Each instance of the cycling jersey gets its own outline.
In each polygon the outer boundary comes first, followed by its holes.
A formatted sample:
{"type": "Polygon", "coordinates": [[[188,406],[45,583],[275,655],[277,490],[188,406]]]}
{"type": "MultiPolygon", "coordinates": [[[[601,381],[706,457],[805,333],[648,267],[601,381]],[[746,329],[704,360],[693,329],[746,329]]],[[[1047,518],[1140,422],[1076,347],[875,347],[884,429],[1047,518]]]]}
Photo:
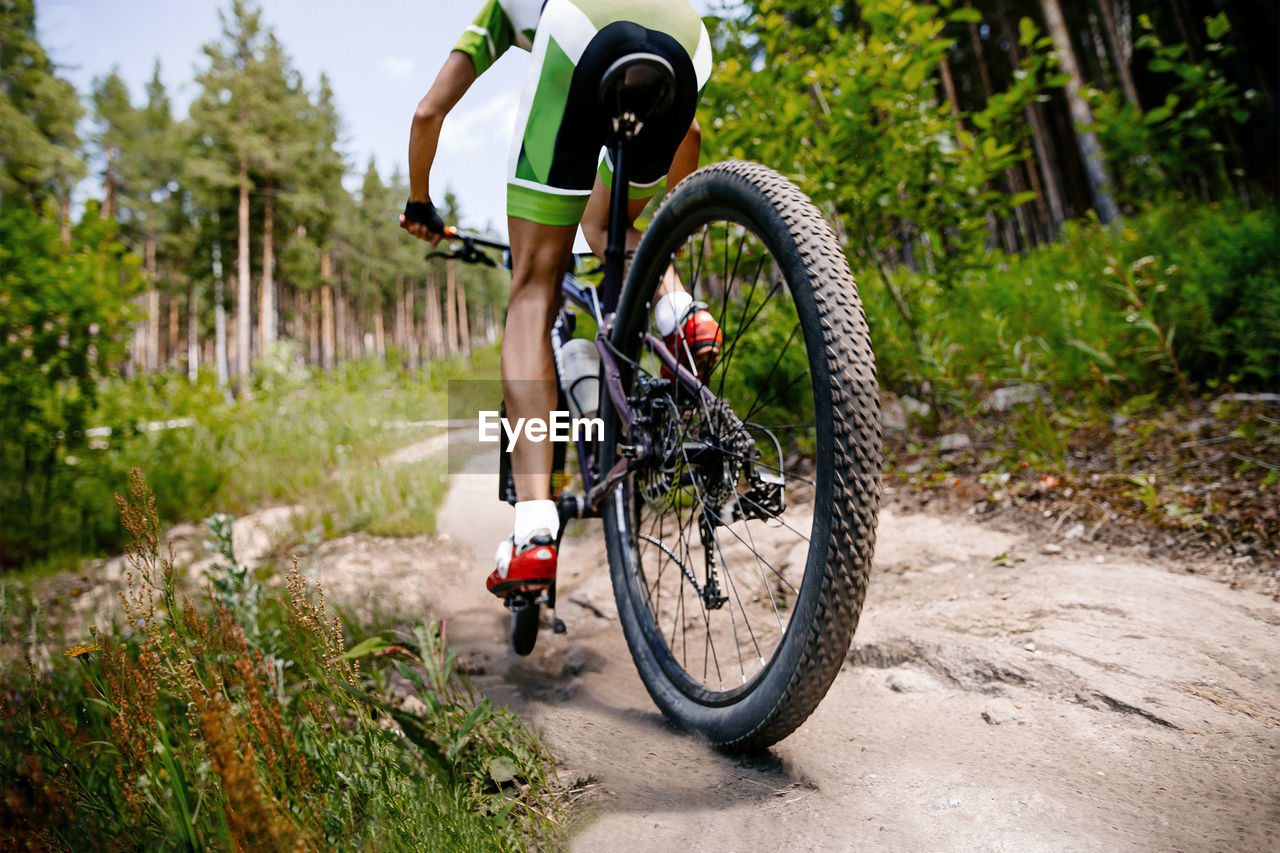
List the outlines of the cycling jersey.
{"type": "MultiPolygon", "coordinates": [[[[471,56],[478,76],[512,46],[531,51],[533,59],[518,111],[508,166],[508,214],[546,225],[571,225],[580,221],[597,173],[609,182],[609,163],[598,156],[605,134],[589,110],[598,110],[593,101],[599,79],[585,82],[574,75],[585,58],[598,52],[602,41],[663,55],[680,72],[685,70],[694,103],[709,76],[712,62],[709,34],[687,0],[488,0],[454,48],[471,56]]],[[[650,121],[633,145],[631,198],[649,197],[661,189],[665,175],[692,115],[650,121]]]]}

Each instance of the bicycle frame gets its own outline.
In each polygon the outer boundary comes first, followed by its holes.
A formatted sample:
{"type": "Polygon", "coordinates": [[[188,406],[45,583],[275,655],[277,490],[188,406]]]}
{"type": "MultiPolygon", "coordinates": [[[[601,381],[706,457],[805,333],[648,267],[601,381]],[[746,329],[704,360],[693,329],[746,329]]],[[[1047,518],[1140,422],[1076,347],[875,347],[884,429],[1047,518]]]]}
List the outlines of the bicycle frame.
{"type": "MultiPolygon", "coordinates": [[[[629,131],[625,121],[608,148],[614,165],[607,244],[601,285],[595,286],[569,272],[561,278],[562,302],[551,335],[559,384],[560,349],[572,338],[567,306],[573,306],[591,314],[597,326],[595,346],[600,358],[603,380],[602,405],[606,396],[617,414],[625,434],[630,435],[637,418],[623,383],[622,357],[610,339],[621,294],[626,258],[627,217],[629,177],[629,131]]],[[[607,472],[599,471],[603,441],[579,436],[575,442],[585,498],[580,504],[572,495],[567,502],[562,496],[560,507],[561,517],[598,517],[600,503],[628,476],[647,450],[624,456],[607,472]]],[[[716,396],[686,365],[682,364],[661,339],[649,332],[644,333],[644,344],[673,376],[676,383],[708,405],[715,404],[716,396]]],[[[448,227],[445,235],[461,240],[464,246],[452,254],[430,253],[460,259],[465,262],[494,264],[477,246],[508,251],[507,264],[510,268],[509,246],[448,227]]]]}
{"type": "MultiPolygon", "coordinates": [[[[627,215],[629,179],[629,143],[633,132],[624,123],[609,146],[613,164],[608,240],[605,256],[603,281],[599,288],[585,284],[570,273],[562,279],[562,300],[592,313],[597,325],[595,345],[600,358],[605,390],[625,433],[630,436],[636,416],[623,383],[619,354],[610,340],[622,288],[626,257],[627,215]]],[[[601,501],[626,478],[639,460],[640,455],[625,455],[607,472],[598,472],[602,441],[577,439],[578,460],[586,497],[585,506],[579,509],[578,517],[597,516],[601,501]]],[[[645,345],[685,389],[708,404],[714,403],[717,397],[670,350],[663,341],[650,332],[644,332],[645,345]]],[[[552,333],[553,349],[557,355],[570,336],[563,303],[552,333]]]]}

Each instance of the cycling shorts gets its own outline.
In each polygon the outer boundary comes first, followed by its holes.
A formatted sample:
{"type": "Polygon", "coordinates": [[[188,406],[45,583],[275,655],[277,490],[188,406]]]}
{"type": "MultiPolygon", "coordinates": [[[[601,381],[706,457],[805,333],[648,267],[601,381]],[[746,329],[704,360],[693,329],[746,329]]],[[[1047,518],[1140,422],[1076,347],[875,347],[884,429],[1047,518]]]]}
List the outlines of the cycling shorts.
{"type": "Polygon", "coordinates": [[[712,60],[709,33],[687,0],[489,0],[454,48],[471,56],[478,76],[512,45],[531,51],[532,62],[517,114],[508,166],[508,215],[542,224],[570,225],[579,223],[598,173],[609,185],[611,165],[600,153],[610,130],[610,119],[598,103],[598,88],[605,70],[618,56],[634,51],[656,53],[669,61],[677,74],[677,103],[684,106],[648,120],[632,147],[630,198],[648,198],[661,190],[673,156],[690,125],[698,96],[710,75],[712,60]]]}

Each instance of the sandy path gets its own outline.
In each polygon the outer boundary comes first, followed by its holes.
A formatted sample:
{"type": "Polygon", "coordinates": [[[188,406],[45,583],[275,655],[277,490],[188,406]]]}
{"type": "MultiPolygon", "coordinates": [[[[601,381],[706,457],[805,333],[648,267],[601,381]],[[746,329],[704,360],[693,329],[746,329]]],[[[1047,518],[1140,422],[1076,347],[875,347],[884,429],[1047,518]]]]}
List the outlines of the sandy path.
{"type": "Polygon", "coordinates": [[[422,578],[415,587],[447,624],[449,639],[479,671],[473,678],[495,700],[508,702],[541,730],[560,760],[564,781],[590,777],[595,783],[572,843],[579,850],[993,850],[1082,849],[1275,850],[1280,844],[1280,605],[1262,596],[1090,546],[1039,542],[949,517],[884,511],[881,518],[876,572],[848,662],[817,712],[800,730],[765,754],[748,759],[725,756],[666,725],[635,674],[617,622],[597,521],[566,542],[561,559],[563,637],[544,631],[528,660],[506,652],[506,613],[482,589],[496,540],[509,531],[510,509],[495,499],[493,475],[457,474],[439,519],[448,540],[429,567],[421,565],[422,543],[361,539],[359,565],[422,578]]]}

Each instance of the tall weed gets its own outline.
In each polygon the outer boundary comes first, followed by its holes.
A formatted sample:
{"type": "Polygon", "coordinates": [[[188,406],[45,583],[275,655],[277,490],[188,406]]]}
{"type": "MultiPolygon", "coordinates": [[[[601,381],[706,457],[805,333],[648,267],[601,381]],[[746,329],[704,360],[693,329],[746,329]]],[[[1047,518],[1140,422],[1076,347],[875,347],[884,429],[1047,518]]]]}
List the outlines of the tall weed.
{"type": "Polygon", "coordinates": [[[6,670],[0,692],[0,847],[218,849],[525,849],[530,840],[547,842],[558,836],[557,807],[550,794],[551,762],[544,748],[514,716],[478,698],[454,666],[434,625],[418,629],[413,638],[374,637],[349,648],[321,593],[292,569],[283,593],[268,597],[233,556],[229,521],[212,519],[211,535],[224,560],[201,595],[188,599],[178,593],[172,558],[161,553],[156,500],[135,471],[129,499],[119,499],[120,518],[131,536],[129,587],[123,595],[125,621],[68,650],[60,661],[28,663],[25,674],[6,670]],[[391,667],[413,684],[417,705],[388,687],[391,667]]]}

